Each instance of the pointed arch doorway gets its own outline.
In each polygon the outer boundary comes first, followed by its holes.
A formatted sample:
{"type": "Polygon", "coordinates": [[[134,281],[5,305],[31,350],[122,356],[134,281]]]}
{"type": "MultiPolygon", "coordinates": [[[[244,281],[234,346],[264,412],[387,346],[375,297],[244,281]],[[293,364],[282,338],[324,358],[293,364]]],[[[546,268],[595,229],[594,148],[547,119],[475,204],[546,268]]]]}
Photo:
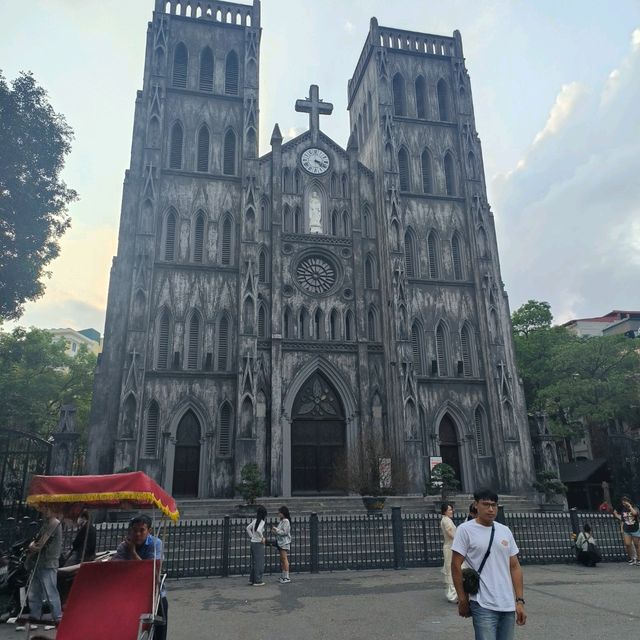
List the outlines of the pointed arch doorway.
{"type": "Polygon", "coordinates": [[[450,414],[446,413],[443,417],[440,422],[438,434],[439,434],[440,454],[442,458],[442,462],[447,464],[453,468],[455,472],[457,480],[460,482],[460,486],[464,486],[464,482],[462,476],[460,454],[460,445],[457,434],[458,430],[454,421],[450,414]]]}
{"type": "Polygon", "coordinates": [[[291,432],[292,491],[293,495],[316,494],[331,494],[342,493],[346,490],[339,471],[344,465],[346,458],[346,431],[344,406],[335,389],[320,372],[314,372],[300,388],[293,405],[291,432]]]}
{"type": "Polygon", "coordinates": [[[200,422],[190,409],[181,419],[176,432],[172,493],[177,496],[188,497],[198,497],[200,461],[200,437],[201,433],[200,422]]]}

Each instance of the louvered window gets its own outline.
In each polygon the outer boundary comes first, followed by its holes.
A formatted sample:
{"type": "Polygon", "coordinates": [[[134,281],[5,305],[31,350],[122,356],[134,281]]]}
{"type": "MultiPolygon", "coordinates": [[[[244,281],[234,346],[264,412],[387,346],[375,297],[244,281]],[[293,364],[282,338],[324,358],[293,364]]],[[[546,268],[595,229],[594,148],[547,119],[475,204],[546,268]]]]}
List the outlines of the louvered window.
{"type": "Polygon", "coordinates": [[[203,263],[204,234],[204,217],[202,214],[198,214],[195,221],[195,227],[193,239],[194,244],[193,249],[193,259],[195,263],[203,263]]]}
{"type": "Polygon", "coordinates": [[[478,406],[475,412],[475,433],[477,452],[478,456],[487,456],[487,451],[485,433],[485,420],[484,411],[478,406]]]}
{"type": "Polygon", "coordinates": [[[320,339],[324,337],[323,322],[323,316],[321,310],[317,309],[314,315],[314,331],[316,339],[320,339]]]}
{"type": "Polygon", "coordinates": [[[353,319],[351,311],[347,311],[345,318],[345,340],[349,341],[353,340],[353,319]]]}
{"type": "Polygon", "coordinates": [[[176,122],[172,127],[170,145],[170,150],[169,167],[172,169],[182,169],[183,130],[181,124],[176,122]]]}
{"type": "Polygon", "coordinates": [[[302,233],[301,214],[300,209],[297,207],[295,210],[294,214],[293,229],[294,233],[302,233]]]}
{"type": "Polygon", "coordinates": [[[407,277],[412,278],[416,276],[414,243],[411,234],[407,232],[404,239],[405,261],[405,268],[407,277]]]}
{"type": "Polygon", "coordinates": [[[368,341],[376,341],[376,321],[374,312],[371,309],[368,313],[368,341]]]}
{"type": "Polygon", "coordinates": [[[462,280],[463,278],[462,262],[461,258],[460,241],[458,235],[454,234],[451,241],[452,259],[454,272],[454,276],[455,280],[462,280]]]}
{"type": "Polygon", "coordinates": [[[266,272],[266,256],[264,251],[261,251],[259,255],[259,266],[258,279],[260,283],[264,283],[267,281],[266,272]]]}
{"type": "Polygon", "coordinates": [[[439,113],[439,119],[442,121],[450,121],[451,119],[449,101],[448,88],[444,80],[441,79],[437,85],[437,93],[439,113]]]}
{"type": "Polygon", "coordinates": [[[208,172],[209,168],[209,157],[210,137],[208,128],[206,126],[202,126],[199,131],[198,135],[197,158],[197,171],[202,172],[208,172]]]}
{"type": "Polygon", "coordinates": [[[235,51],[230,51],[226,58],[225,79],[225,94],[236,95],[238,94],[239,79],[239,70],[238,57],[235,51]]]}
{"type": "Polygon", "coordinates": [[[224,137],[223,160],[223,173],[226,175],[236,175],[236,135],[232,130],[228,130],[224,137]]]}
{"type": "Polygon", "coordinates": [[[371,289],[375,287],[374,286],[373,263],[371,257],[368,256],[365,263],[365,288],[371,289]]]}
{"type": "Polygon", "coordinates": [[[392,84],[393,92],[394,115],[398,116],[402,116],[406,115],[406,106],[405,85],[403,77],[399,74],[396,74],[393,78],[392,84]]]}
{"type": "Polygon", "coordinates": [[[231,410],[229,405],[225,403],[220,410],[220,422],[218,446],[218,452],[220,456],[226,456],[230,455],[231,449],[231,410]]]}
{"type": "Polygon", "coordinates": [[[176,48],[174,54],[173,76],[172,83],[174,87],[182,88],[186,88],[187,84],[188,53],[186,47],[183,43],[179,43],[176,48]]]}
{"type": "Polygon", "coordinates": [[[264,307],[261,305],[258,311],[258,338],[266,338],[266,316],[264,307]]]}
{"type": "Polygon", "coordinates": [[[331,311],[330,320],[330,340],[338,340],[338,318],[337,313],[335,309],[331,311]]]}
{"type": "Polygon", "coordinates": [[[197,313],[194,313],[191,318],[189,325],[189,335],[187,361],[187,368],[193,370],[198,369],[200,332],[200,319],[197,313]]]}
{"type": "Polygon", "coordinates": [[[146,427],[144,453],[146,457],[156,457],[157,453],[158,438],[159,432],[159,409],[156,402],[153,400],[149,407],[147,418],[147,423],[146,427]]]}
{"type": "Polygon", "coordinates": [[[164,253],[164,259],[167,261],[173,261],[175,258],[175,245],[176,223],[176,217],[174,212],[170,212],[167,217],[165,223],[164,253]]]}
{"type": "Polygon", "coordinates": [[[446,355],[446,340],[444,330],[441,324],[439,325],[436,332],[436,347],[438,370],[440,376],[447,376],[448,374],[446,355]]]}
{"type": "Polygon", "coordinates": [[[222,242],[221,251],[221,263],[226,266],[231,264],[231,255],[232,233],[232,221],[227,217],[225,217],[223,224],[222,242]]]}
{"type": "Polygon", "coordinates": [[[211,92],[213,91],[213,80],[214,64],[213,55],[210,48],[206,47],[202,53],[200,63],[199,89],[202,91],[211,92]]]}
{"type": "Polygon", "coordinates": [[[429,233],[427,240],[428,255],[429,261],[429,274],[430,278],[435,279],[439,277],[438,259],[437,250],[437,245],[436,238],[434,233],[429,233]]]}
{"type": "Polygon", "coordinates": [[[307,331],[307,327],[308,317],[306,309],[302,308],[299,315],[298,330],[298,335],[299,339],[305,339],[307,331]]]}
{"type": "Polygon", "coordinates": [[[336,236],[338,235],[338,214],[335,210],[332,214],[331,221],[331,235],[336,236]]]}
{"type": "Polygon", "coordinates": [[[463,374],[465,377],[469,377],[473,375],[472,359],[471,354],[471,341],[468,328],[466,325],[462,328],[461,335],[461,345],[463,368],[463,374]]]}
{"type": "Polygon", "coordinates": [[[414,325],[411,332],[411,341],[413,360],[413,364],[416,375],[423,375],[422,342],[419,327],[414,325]]]}
{"type": "Polygon", "coordinates": [[[228,318],[225,316],[220,320],[218,332],[218,346],[217,369],[220,371],[226,371],[228,366],[228,318]]]}
{"type": "Polygon", "coordinates": [[[348,195],[348,182],[347,175],[343,174],[341,179],[342,187],[342,197],[347,199],[348,195]]]}
{"type": "Polygon", "coordinates": [[[349,219],[348,214],[347,212],[343,212],[343,235],[346,237],[350,236],[349,235],[349,219]]]}
{"type": "Polygon", "coordinates": [[[428,150],[425,150],[422,155],[421,160],[422,184],[424,194],[425,193],[433,193],[433,180],[432,165],[431,156],[428,150]]]}
{"type": "Polygon", "coordinates": [[[163,370],[168,368],[169,340],[169,336],[170,324],[168,312],[164,312],[159,323],[158,343],[157,362],[157,369],[163,370]]]}
{"type": "Polygon", "coordinates": [[[404,148],[399,151],[398,156],[398,164],[400,183],[400,190],[406,192],[410,190],[410,183],[409,162],[408,153],[404,148]]]}
{"type": "Polygon", "coordinates": [[[446,189],[446,193],[451,196],[456,195],[456,184],[454,162],[452,154],[450,152],[446,152],[444,160],[445,177],[446,189]]]}
{"type": "Polygon", "coordinates": [[[425,81],[423,77],[419,76],[416,80],[415,85],[416,104],[417,112],[417,118],[423,119],[427,117],[426,112],[426,92],[425,81]]]}

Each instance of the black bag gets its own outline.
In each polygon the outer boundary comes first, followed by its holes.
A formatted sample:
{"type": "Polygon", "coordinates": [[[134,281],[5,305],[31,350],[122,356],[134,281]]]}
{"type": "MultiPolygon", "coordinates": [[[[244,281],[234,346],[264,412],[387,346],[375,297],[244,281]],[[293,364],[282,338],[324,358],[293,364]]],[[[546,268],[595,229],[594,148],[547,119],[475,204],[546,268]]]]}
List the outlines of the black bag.
{"type": "Polygon", "coordinates": [[[495,533],[495,525],[492,525],[492,529],[488,547],[478,571],[471,568],[462,569],[463,589],[467,594],[474,595],[478,593],[480,585],[480,574],[489,556],[495,533]]]}
{"type": "Polygon", "coordinates": [[[590,555],[592,560],[597,563],[602,560],[602,556],[599,548],[596,543],[589,541],[588,544],[587,551],[590,555]]]}

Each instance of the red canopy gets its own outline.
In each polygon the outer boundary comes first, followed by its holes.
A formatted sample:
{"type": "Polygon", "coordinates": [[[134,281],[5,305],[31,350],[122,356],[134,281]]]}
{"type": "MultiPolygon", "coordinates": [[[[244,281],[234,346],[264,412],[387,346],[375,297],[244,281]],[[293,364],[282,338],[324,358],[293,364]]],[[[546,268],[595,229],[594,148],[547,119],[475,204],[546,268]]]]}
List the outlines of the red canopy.
{"type": "Polygon", "coordinates": [[[55,505],[63,509],[73,504],[88,507],[122,507],[143,508],[156,507],[175,522],[180,517],[175,500],[154,481],[142,472],[132,472],[106,475],[68,476],[33,476],[30,484],[27,504],[36,508],[42,505],[55,505]]]}

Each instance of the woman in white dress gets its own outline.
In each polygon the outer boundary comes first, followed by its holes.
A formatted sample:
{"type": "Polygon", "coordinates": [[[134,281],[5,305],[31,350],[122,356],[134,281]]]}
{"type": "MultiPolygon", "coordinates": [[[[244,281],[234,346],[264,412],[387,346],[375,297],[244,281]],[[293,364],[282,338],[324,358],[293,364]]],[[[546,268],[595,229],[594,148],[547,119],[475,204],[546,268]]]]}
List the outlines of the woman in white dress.
{"type": "Polygon", "coordinates": [[[452,603],[457,603],[457,595],[453,582],[451,572],[451,566],[452,554],[451,547],[456,531],[456,527],[452,519],[454,512],[452,505],[447,503],[442,503],[441,508],[442,519],[440,525],[443,538],[443,550],[444,562],[442,570],[445,582],[445,595],[447,600],[452,603]]]}

